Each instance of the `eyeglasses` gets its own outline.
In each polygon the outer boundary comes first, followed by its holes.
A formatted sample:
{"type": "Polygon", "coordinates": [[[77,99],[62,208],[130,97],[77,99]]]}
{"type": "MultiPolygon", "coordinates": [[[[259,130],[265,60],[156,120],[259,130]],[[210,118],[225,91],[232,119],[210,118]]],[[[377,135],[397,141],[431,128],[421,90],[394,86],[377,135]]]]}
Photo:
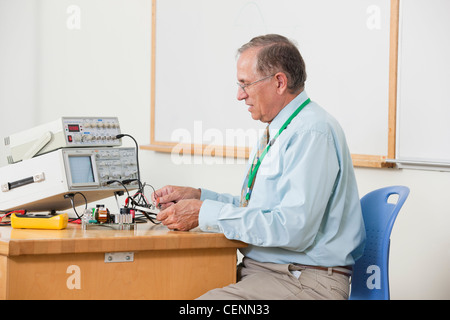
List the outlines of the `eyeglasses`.
{"type": "Polygon", "coordinates": [[[265,77],[261,79],[260,79],[248,84],[244,84],[238,83],[237,84],[246,94],[246,90],[245,89],[250,86],[267,79],[272,77],[275,75],[270,75],[265,77]]]}

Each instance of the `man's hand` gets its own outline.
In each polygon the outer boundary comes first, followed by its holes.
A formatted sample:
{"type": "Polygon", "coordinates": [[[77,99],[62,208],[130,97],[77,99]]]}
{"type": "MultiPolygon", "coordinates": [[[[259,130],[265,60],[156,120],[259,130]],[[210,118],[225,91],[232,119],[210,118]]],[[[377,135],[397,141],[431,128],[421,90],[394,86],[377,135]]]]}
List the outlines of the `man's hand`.
{"type": "Polygon", "coordinates": [[[175,204],[171,205],[164,210],[160,211],[156,218],[164,225],[173,230],[188,231],[198,226],[199,222],[198,219],[202,201],[194,199],[190,199],[186,200],[184,199],[179,201],[175,204]]]}
{"type": "Polygon", "coordinates": [[[188,187],[172,186],[168,185],[152,193],[152,201],[163,210],[173,205],[179,201],[185,199],[195,199],[200,200],[201,190],[199,189],[188,187]]]}

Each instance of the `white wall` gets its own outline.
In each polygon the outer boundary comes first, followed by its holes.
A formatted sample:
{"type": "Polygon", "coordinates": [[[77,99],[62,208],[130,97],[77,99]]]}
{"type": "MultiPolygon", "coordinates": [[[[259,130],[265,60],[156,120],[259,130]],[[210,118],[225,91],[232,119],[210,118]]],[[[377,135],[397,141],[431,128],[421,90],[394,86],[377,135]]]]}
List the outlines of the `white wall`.
{"type": "MultiPolygon", "coordinates": [[[[8,134],[20,124],[31,125],[51,121],[63,115],[77,115],[118,116],[123,132],[133,135],[141,145],[149,142],[150,104],[150,80],[151,0],[98,0],[94,1],[38,0],[0,0],[0,137],[8,134]],[[67,22],[71,16],[66,10],[73,3],[80,8],[81,18],[80,29],[68,29],[67,22]]],[[[411,194],[399,215],[391,237],[391,295],[393,299],[450,299],[450,238],[448,234],[450,222],[450,212],[447,195],[450,191],[450,173],[442,172],[411,170],[357,168],[356,173],[361,196],[374,189],[390,185],[408,185],[411,189],[411,194]]],[[[170,155],[140,150],[141,169],[143,180],[157,188],[167,184],[175,184],[207,187],[222,192],[238,194],[245,169],[243,164],[207,164],[198,157],[189,165],[175,165],[170,155]]],[[[110,199],[105,203],[110,206],[116,206],[115,202],[110,199]]],[[[124,140],[125,146],[133,146],[131,141],[124,140]]]]}
{"type": "Polygon", "coordinates": [[[37,36],[36,31],[37,19],[36,21],[37,2],[29,1],[22,1],[0,0],[0,138],[20,130],[20,126],[30,126],[36,124],[34,120],[37,113],[37,78],[37,36]],[[17,121],[8,121],[12,118],[19,120],[17,121]]]}

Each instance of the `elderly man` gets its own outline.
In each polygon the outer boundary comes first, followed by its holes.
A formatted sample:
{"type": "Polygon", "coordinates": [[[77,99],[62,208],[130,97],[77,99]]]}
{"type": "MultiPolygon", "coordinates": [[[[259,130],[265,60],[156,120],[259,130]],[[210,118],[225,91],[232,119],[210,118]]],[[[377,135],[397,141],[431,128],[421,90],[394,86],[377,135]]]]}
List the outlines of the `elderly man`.
{"type": "Polygon", "coordinates": [[[157,218],[170,229],[189,230],[198,226],[205,232],[222,232],[227,238],[240,240],[250,245],[241,250],[244,257],[238,268],[238,282],[223,288],[217,288],[203,295],[199,299],[348,299],[351,267],[362,253],[365,235],[359,197],[351,158],[343,131],[335,119],[317,104],[309,99],[304,89],[306,77],[305,65],[298,48],[290,41],[281,35],[265,35],[253,39],[239,49],[237,65],[238,95],[237,99],[246,103],[252,118],[268,124],[259,144],[253,151],[240,197],[216,193],[210,190],[173,186],[165,186],[153,194],[153,199],[162,206],[157,218]]]}

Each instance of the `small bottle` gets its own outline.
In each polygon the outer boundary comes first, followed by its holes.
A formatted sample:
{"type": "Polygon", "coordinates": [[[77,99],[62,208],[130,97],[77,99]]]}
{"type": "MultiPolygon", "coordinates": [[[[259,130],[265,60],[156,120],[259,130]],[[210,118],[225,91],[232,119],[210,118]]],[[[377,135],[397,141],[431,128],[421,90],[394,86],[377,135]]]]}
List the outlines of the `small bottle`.
{"type": "Polygon", "coordinates": [[[94,209],[90,208],[84,210],[84,213],[81,220],[82,220],[82,229],[85,230],[86,230],[88,224],[93,220],[93,216],[92,213],[94,209]]]}

